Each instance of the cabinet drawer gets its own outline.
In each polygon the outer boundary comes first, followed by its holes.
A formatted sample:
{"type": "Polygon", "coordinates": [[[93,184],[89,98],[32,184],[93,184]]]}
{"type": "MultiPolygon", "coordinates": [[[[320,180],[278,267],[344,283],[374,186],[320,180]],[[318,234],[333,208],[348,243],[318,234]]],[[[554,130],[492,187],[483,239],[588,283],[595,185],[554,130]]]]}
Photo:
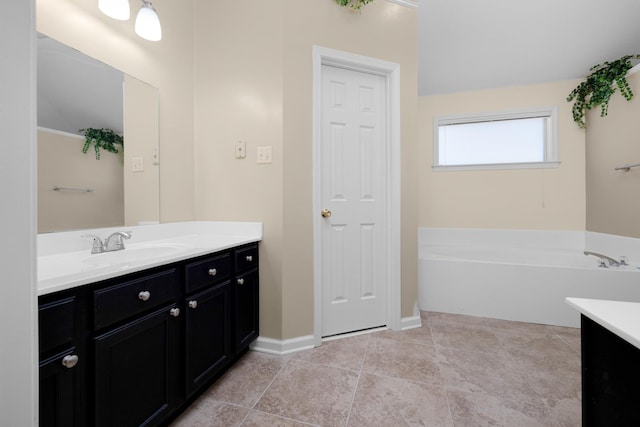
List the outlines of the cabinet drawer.
{"type": "Polygon", "coordinates": [[[240,272],[252,269],[258,267],[258,248],[256,244],[251,246],[236,250],[235,255],[235,260],[236,272],[240,272]]]}
{"type": "Polygon", "coordinates": [[[98,329],[120,321],[175,298],[177,291],[178,278],[176,268],[153,274],[102,289],[94,291],[94,328],[98,329]]]}
{"type": "Polygon", "coordinates": [[[231,273],[231,261],[230,252],[215,255],[186,265],[186,281],[185,285],[187,293],[200,289],[215,282],[228,278],[231,273]]]}
{"type": "Polygon", "coordinates": [[[74,338],[76,327],[75,313],[76,299],[74,296],[44,304],[39,307],[39,350],[41,354],[60,346],[70,343],[74,338]]]}

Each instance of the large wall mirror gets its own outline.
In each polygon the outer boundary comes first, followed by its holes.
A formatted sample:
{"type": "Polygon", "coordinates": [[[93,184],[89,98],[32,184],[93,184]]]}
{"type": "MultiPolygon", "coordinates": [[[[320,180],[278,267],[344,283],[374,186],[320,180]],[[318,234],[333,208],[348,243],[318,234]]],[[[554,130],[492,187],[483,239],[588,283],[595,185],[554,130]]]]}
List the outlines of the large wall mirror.
{"type": "Polygon", "coordinates": [[[38,108],[38,233],[94,228],[137,225],[159,222],[159,176],[158,89],[42,34],[38,34],[37,102],[38,108]],[[85,154],[82,150],[85,140],[82,128],[109,129],[124,137],[124,149],[117,154],[101,150],[99,161],[92,145],[85,154]]]}

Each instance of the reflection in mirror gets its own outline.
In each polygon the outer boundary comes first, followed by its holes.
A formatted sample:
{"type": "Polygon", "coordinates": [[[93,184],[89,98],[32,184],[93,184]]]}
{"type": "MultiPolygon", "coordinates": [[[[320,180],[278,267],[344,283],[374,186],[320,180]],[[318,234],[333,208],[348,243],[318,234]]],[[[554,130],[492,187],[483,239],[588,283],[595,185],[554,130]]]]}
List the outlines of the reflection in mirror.
{"type": "Polygon", "coordinates": [[[158,99],[157,89],[46,36],[38,34],[38,229],[40,233],[75,229],[108,227],[159,222],[158,99]],[[124,151],[116,154],[101,150],[98,161],[93,147],[83,154],[84,137],[80,128],[107,128],[124,137],[124,151]]]}

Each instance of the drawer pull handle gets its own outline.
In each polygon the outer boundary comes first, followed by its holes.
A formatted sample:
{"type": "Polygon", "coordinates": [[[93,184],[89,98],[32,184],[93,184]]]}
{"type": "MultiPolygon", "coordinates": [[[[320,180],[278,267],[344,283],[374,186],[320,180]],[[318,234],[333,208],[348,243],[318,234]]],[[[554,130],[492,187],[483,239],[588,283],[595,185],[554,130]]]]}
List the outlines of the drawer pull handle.
{"type": "Polygon", "coordinates": [[[180,314],[180,309],[178,308],[172,308],[170,311],[170,315],[173,317],[178,317],[180,314]]]}
{"type": "Polygon", "coordinates": [[[251,262],[253,261],[253,257],[251,255],[247,255],[249,256],[246,256],[246,260],[247,262],[251,262]]]}
{"type": "Polygon", "coordinates": [[[66,355],[62,360],[62,365],[67,368],[73,368],[78,363],[79,359],[77,355],[66,355]]]}
{"type": "Polygon", "coordinates": [[[244,278],[240,278],[238,279],[237,280],[237,284],[239,285],[243,285],[244,283],[244,278]]]}
{"type": "Polygon", "coordinates": [[[210,269],[209,268],[208,274],[212,276],[215,276],[217,274],[217,270],[214,268],[210,269]]]}
{"type": "Polygon", "coordinates": [[[149,291],[141,291],[138,295],[139,300],[144,301],[150,300],[149,299],[151,295],[149,291]]]}
{"type": "Polygon", "coordinates": [[[197,304],[197,300],[192,300],[188,302],[188,307],[193,309],[197,308],[198,302],[197,304]]]}

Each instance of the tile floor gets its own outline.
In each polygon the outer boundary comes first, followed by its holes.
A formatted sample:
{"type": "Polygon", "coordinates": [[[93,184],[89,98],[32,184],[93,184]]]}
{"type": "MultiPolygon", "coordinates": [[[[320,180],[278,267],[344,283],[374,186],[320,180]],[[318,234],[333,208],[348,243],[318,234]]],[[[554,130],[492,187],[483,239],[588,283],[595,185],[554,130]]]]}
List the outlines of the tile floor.
{"type": "Polygon", "coordinates": [[[393,426],[579,426],[581,422],[580,347],[579,329],[556,327],[423,311],[421,328],[398,332],[383,331],[325,342],[321,347],[284,357],[274,356],[250,351],[173,423],[170,427],[231,426],[393,426]]]}

